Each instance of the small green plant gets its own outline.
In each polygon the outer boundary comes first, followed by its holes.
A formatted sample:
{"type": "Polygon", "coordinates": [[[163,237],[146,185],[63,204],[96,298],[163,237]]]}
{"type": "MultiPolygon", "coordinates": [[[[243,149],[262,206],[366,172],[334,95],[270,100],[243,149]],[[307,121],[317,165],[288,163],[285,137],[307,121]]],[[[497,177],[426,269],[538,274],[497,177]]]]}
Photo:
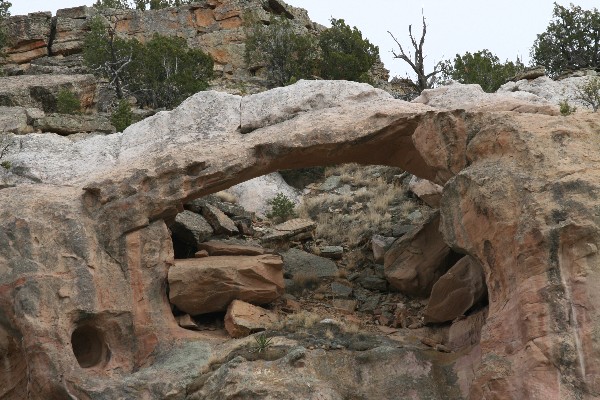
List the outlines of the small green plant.
{"type": "Polygon", "coordinates": [[[118,104],[116,108],[111,115],[111,122],[115,127],[118,132],[123,132],[127,127],[133,123],[133,114],[130,107],[129,102],[125,99],[121,99],[118,104]]]}
{"type": "Polygon", "coordinates": [[[296,215],[295,210],[295,205],[293,201],[284,194],[280,192],[272,199],[267,202],[271,207],[271,211],[267,215],[268,218],[276,220],[280,220],[285,221],[296,215]]]}
{"type": "Polygon", "coordinates": [[[81,107],[81,104],[79,99],[74,93],[67,89],[61,89],[58,94],[56,100],[56,109],[58,113],[65,114],[74,114],[78,113],[81,107]]]}
{"type": "Polygon", "coordinates": [[[10,170],[11,166],[12,168],[12,163],[10,161],[6,160],[7,161],[2,161],[0,164],[1,167],[7,170],[10,170]]]}
{"type": "Polygon", "coordinates": [[[254,337],[256,343],[255,344],[252,350],[252,352],[260,353],[265,351],[271,346],[272,338],[268,338],[265,334],[261,334],[254,337]]]}
{"type": "Polygon", "coordinates": [[[576,107],[569,104],[567,99],[563,99],[563,100],[559,102],[560,111],[561,115],[566,116],[573,114],[575,112],[577,108],[576,107]]]}
{"type": "Polygon", "coordinates": [[[585,83],[581,84],[577,86],[575,99],[580,101],[592,107],[593,111],[597,112],[600,107],[600,77],[594,76],[585,83]]]}

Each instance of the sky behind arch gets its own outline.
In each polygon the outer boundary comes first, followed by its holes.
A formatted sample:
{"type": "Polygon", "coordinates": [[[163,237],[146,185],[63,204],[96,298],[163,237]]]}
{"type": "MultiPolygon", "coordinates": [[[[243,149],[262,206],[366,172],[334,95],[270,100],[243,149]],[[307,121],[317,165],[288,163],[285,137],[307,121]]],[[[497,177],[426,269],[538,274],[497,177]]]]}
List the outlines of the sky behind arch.
{"type": "MultiPolygon", "coordinates": [[[[422,11],[427,21],[427,34],[425,39],[426,67],[429,72],[436,62],[453,58],[457,54],[487,49],[503,60],[515,60],[518,56],[528,65],[530,49],[537,35],[545,30],[552,16],[553,0],[515,0],[493,1],[471,0],[372,0],[368,2],[361,0],[286,0],[287,4],[307,9],[311,20],[329,26],[330,17],[345,19],[347,24],[357,27],[371,42],[379,47],[381,58],[392,76],[415,78],[404,61],[392,59],[391,49],[399,50],[387,31],[391,31],[406,49],[411,48],[408,36],[408,25],[413,24],[413,33],[420,38],[422,11]]],[[[54,15],[57,9],[93,4],[95,0],[12,0],[11,15],[19,15],[37,11],[51,11],[54,15]]],[[[598,0],[557,0],[558,4],[567,6],[572,2],[587,10],[599,6],[598,0]]]]}

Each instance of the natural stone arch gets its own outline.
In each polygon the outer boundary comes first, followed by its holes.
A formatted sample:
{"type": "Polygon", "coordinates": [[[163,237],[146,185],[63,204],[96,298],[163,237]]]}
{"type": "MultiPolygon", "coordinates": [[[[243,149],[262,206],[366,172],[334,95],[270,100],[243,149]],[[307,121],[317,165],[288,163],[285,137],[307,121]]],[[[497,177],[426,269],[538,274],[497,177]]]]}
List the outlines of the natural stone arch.
{"type": "Polygon", "coordinates": [[[190,379],[193,370],[207,362],[211,349],[163,318],[169,311],[161,286],[172,258],[168,234],[163,219],[176,213],[184,202],[274,170],[349,161],[399,166],[419,176],[446,185],[442,202],[442,232],[453,248],[466,252],[484,265],[490,293],[490,318],[482,343],[484,362],[479,375],[462,381],[475,397],[507,393],[514,398],[527,397],[552,377],[559,387],[547,386],[544,397],[598,395],[597,339],[580,334],[593,331],[597,317],[595,295],[580,280],[582,267],[593,278],[597,278],[598,219],[591,209],[579,204],[600,188],[594,166],[599,148],[592,139],[598,121],[591,117],[567,120],[548,116],[485,112],[437,111],[421,105],[404,103],[362,84],[319,82],[298,85],[247,98],[213,93],[198,94],[170,113],[161,113],[115,136],[68,144],[55,138],[30,137],[19,139],[21,152],[10,156],[15,164],[30,162],[29,179],[39,179],[41,184],[3,189],[0,207],[0,264],[3,268],[0,306],[9,312],[0,321],[9,333],[24,334],[21,349],[30,364],[29,380],[38,393],[84,394],[91,390],[109,394],[121,393],[112,375],[100,378],[74,368],[76,357],[63,352],[82,313],[106,316],[114,325],[112,331],[132,341],[112,346],[110,362],[121,362],[123,376],[129,376],[132,387],[145,387],[148,393],[168,393],[170,385],[148,385],[157,369],[146,369],[159,355],[182,358],[194,348],[198,360],[183,370],[182,380],[190,379]],[[545,325],[526,320],[521,331],[512,330],[521,314],[532,307],[535,312],[550,316],[561,323],[545,325]],[[509,199],[511,193],[524,196],[505,207],[497,199],[509,199]],[[574,358],[560,358],[560,348],[573,349],[574,358]],[[577,163],[556,163],[566,151],[577,163]],[[527,372],[539,367],[537,375],[527,379],[527,372]],[[557,293],[556,299],[532,295],[557,293]],[[577,198],[577,205],[564,199],[577,198]],[[501,231],[508,224],[513,230],[501,231]]]}

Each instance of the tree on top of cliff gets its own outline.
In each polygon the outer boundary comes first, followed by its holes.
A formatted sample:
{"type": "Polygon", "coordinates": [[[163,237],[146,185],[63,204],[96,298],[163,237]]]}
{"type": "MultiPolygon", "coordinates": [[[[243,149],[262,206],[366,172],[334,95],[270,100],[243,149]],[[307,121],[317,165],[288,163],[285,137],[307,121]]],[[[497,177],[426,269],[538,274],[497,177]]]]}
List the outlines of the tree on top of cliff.
{"type": "Polygon", "coordinates": [[[433,71],[429,73],[425,73],[425,68],[424,63],[425,57],[423,53],[427,26],[425,20],[424,15],[422,18],[422,33],[418,44],[412,32],[412,25],[409,25],[409,36],[414,52],[414,58],[409,50],[408,55],[401,44],[392,33],[387,31],[399,47],[400,52],[392,51],[394,58],[400,59],[406,62],[417,75],[416,85],[419,91],[433,87],[436,81],[436,75],[442,72],[441,63],[439,63],[435,66],[433,71]]]}
{"type": "Polygon", "coordinates": [[[550,22],[545,32],[538,35],[531,50],[532,61],[536,64],[543,65],[551,76],[555,76],[566,70],[591,69],[600,70],[600,14],[596,8],[592,10],[584,10],[579,6],[571,4],[569,8],[554,3],[553,18],[550,22]]]}
{"type": "Polygon", "coordinates": [[[495,92],[498,88],[512,77],[516,75],[516,73],[524,68],[523,64],[518,58],[516,62],[508,61],[501,63],[498,57],[486,49],[473,53],[467,52],[462,56],[457,54],[453,61],[447,60],[441,65],[442,75],[445,79],[452,79],[461,83],[468,84],[479,84],[485,92],[495,92]]]}
{"type": "Polygon", "coordinates": [[[247,16],[245,59],[249,69],[256,70],[265,66],[268,81],[274,86],[283,86],[293,83],[297,80],[319,76],[325,79],[340,80],[349,80],[362,82],[369,81],[368,72],[378,58],[378,48],[362,37],[362,33],[355,27],[351,28],[341,19],[331,19],[332,27],[324,31],[318,37],[294,27],[288,18],[276,16],[272,18],[267,26],[247,16]]]}
{"type": "Polygon", "coordinates": [[[364,40],[360,30],[355,27],[348,26],[343,19],[337,19],[331,18],[332,27],[321,33],[319,37],[319,44],[321,51],[321,65],[320,67],[321,77],[325,79],[342,80],[348,80],[360,82],[367,82],[369,79],[368,73],[371,68],[378,59],[379,51],[378,47],[370,43],[366,38],[364,40]]]}
{"type": "Polygon", "coordinates": [[[94,17],[90,24],[91,29],[84,39],[83,54],[84,62],[95,74],[106,78],[120,100],[126,95],[133,95],[140,106],[149,106],[155,108],[173,108],[186,98],[199,91],[206,89],[213,72],[213,59],[200,50],[188,48],[184,39],[165,37],[157,34],[147,43],[143,44],[136,40],[124,40],[117,35],[114,28],[101,17],[94,17]]]}
{"type": "Polygon", "coordinates": [[[250,16],[245,16],[248,22],[246,26],[245,59],[249,69],[256,70],[265,66],[267,79],[272,86],[283,86],[293,83],[297,80],[312,77],[316,72],[318,56],[317,41],[312,35],[296,32],[290,21],[286,17],[272,16],[268,25],[264,25],[250,16]]]}

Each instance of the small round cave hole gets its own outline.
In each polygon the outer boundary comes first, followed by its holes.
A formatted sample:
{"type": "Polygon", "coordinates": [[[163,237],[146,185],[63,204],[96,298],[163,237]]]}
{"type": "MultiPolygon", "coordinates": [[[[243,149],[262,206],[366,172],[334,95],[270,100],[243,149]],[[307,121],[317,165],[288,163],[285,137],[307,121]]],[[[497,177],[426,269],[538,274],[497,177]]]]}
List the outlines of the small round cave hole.
{"type": "Polygon", "coordinates": [[[103,333],[98,329],[92,326],[86,325],[79,327],[74,330],[71,336],[71,341],[73,352],[79,364],[83,368],[90,368],[95,367],[103,363],[108,358],[108,347],[105,342],[103,333]]]}

